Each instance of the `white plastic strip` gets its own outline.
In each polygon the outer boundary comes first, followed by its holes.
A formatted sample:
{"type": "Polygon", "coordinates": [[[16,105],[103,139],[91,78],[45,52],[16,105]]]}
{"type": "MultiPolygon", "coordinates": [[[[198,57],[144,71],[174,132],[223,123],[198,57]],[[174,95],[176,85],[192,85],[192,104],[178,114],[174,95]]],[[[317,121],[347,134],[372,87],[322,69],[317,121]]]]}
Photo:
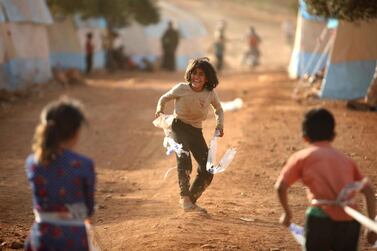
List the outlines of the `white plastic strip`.
{"type": "Polygon", "coordinates": [[[216,135],[211,139],[210,143],[207,161],[206,166],[206,170],[211,173],[214,174],[220,173],[225,171],[225,170],[230,164],[234,158],[236,154],[236,149],[234,148],[229,148],[225,153],[222,158],[216,166],[215,162],[216,164],[217,141],[218,137],[216,135]]]}
{"type": "Polygon", "coordinates": [[[306,245],[305,244],[305,238],[304,231],[304,227],[298,225],[293,223],[291,223],[289,227],[289,230],[293,236],[296,241],[302,246],[306,245]]]}
{"type": "Polygon", "coordinates": [[[377,223],[363,215],[356,210],[348,206],[344,206],[344,208],[345,212],[356,220],[365,227],[377,233],[377,223]]]}

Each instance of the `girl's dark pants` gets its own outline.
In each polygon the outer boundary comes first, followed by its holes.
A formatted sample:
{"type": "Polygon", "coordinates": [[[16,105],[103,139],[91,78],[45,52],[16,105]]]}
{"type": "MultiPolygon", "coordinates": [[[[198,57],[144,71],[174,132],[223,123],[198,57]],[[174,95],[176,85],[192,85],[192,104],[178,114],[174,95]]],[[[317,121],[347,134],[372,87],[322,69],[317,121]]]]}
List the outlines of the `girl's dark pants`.
{"type": "Polygon", "coordinates": [[[338,251],[358,251],[358,245],[360,229],[360,225],[356,220],[350,221],[335,221],[330,218],[326,218],[311,216],[307,216],[306,223],[305,222],[306,251],[331,251],[329,250],[338,251]]]}
{"type": "Polygon", "coordinates": [[[207,172],[206,167],[208,152],[208,148],[202,133],[202,129],[194,127],[175,118],[172,125],[173,137],[175,141],[183,146],[183,150],[191,153],[188,157],[184,152],[181,156],[176,155],[177,161],[178,177],[181,196],[189,196],[194,204],[204,191],[210,184],[213,178],[213,174],[207,172]],[[198,164],[197,175],[190,188],[190,175],[192,171],[192,167],[191,154],[194,157],[198,164]]]}

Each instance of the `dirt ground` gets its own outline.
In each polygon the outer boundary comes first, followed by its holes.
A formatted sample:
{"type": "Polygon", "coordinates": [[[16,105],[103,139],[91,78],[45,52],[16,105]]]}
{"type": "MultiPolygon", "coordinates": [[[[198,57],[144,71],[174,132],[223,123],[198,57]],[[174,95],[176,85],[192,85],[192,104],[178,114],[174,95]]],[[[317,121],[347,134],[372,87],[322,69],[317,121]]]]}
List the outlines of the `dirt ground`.
{"type": "MultiPolygon", "coordinates": [[[[87,79],[88,84],[83,86],[65,87],[55,85],[36,89],[26,97],[0,104],[0,236],[1,250],[16,248],[23,242],[33,221],[30,192],[23,168],[24,160],[30,151],[32,137],[42,106],[64,94],[82,101],[86,108],[90,123],[84,132],[77,150],[95,159],[98,182],[96,192],[97,211],[95,217],[95,237],[102,250],[301,250],[287,230],[277,223],[281,212],[273,187],[276,178],[288,155],[305,146],[300,135],[300,124],[303,113],[309,108],[323,106],[331,110],[337,121],[335,146],[355,159],[364,173],[377,188],[376,160],[377,152],[375,145],[377,134],[375,129],[377,113],[347,111],[344,102],[309,100],[298,102],[291,99],[291,94],[295,81],[289,80],[284,69],[289,58],[285,45],[272,44],[280,35],[279,20],[265,24],[266,43],[272,45],[271,50],[281,54],[263,54],[263,65],[256,71],[241,71],[229,70],[221,74],[218,92],[222,101],[230,101],[240,96],[245,102],[243,109],[225,113],[225,137],[219,140],[219,154],[224,153],[227,148],[233,146],[237,147],[237,155],[228,170],[216,176],[198,203],[209,211],[208,215],[196,213],[183,213],[178,204],[179,194],[175,170],[164,180],[164,175],[168,169],[175,166],[175,157],[166,155],[162,144],[163,132],[152,125],[156,103],[160,95],[177,82],[183,80],[183,73],[136,73],[96,74],[87,79]]],[[[294,211],[294,222],[303,225],[306,202],[304,189],[299,183],[290,190],[290,202],[294,211]]],[[[213,1],[178,1],[200,17],[205,4],[213,5],[213,1]]],[[[204,126],[204,135],[208,141],[213,133],[215,122],[211,113],[204,126]]],[[[239,25],[247,23],[247,13],[239,11],[242,21],[239,25]]],[[[209,25],[218,19],[216,17],[203,19],[209,25]]],[[[360,250],[368,250],[363,237],[360,250]]]]}

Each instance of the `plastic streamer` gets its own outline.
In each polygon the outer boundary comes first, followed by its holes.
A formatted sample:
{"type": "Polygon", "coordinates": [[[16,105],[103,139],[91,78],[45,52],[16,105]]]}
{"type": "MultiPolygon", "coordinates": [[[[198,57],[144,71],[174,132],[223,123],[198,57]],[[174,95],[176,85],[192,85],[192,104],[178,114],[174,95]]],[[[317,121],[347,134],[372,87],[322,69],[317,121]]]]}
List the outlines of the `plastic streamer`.
{"type": "Polygon", "coordinates": [[[236,154],[236,148],[229,148],[225,153],[217,165],[213,164],[216,162],[217,142],[218,137],[219,133],[217,130],[215,134],[212,138],[210,142],[209,150],[208,155],[206,166],[206,170],[211,173],[214,174],[220,173],[224,171],[230,164],[234,158],[236,154]]]}

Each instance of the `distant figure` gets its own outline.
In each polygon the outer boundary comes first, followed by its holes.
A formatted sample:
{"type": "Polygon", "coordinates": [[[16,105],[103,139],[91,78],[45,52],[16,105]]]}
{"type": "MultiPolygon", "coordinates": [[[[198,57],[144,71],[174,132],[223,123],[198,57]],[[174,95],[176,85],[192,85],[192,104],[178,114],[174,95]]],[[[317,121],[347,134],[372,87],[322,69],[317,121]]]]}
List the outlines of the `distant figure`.
{"type": "Polygon", "coordinates": [[[261,42],[261,38],[260,37],[256,32],[253,26],[250,26],[249,30],[247,33],[246,37],[248,49],[245,54],[244,58],[244,62],[252,67],[259,65],[259,61],[261,53],[260,54],[259,46],[261,42]]]}
{"type": "Polygon", "coordinates": [[[217,70],[218,71],[220,72],[223,68],[224,55],[225,49],[225,40],[221,37],[220,37],[215,41],[214,46],[214,53],[216,58],[216,62],[215,66],[217,70]]]}
{"type": "Polygon", "coordinates": [[[215,66],[218,72],[222,70],[224,65],[225,45],[226,38],[225,34],[226,28],[226,21],[221,19],[217,26],[214,35],[214,39],[215,41],[213,45],[214,47],[214,52],[216,60],[215,65],[215,66]]]}
{"type": "Polygon", "coordinates": [[[89,250],[90,245],[88,235],[89,219],[94,213],[95,174],[94,163],[91,159],[74,151],[80,138],[81,127],[86,123],[86,119],[78,102],[74,100],[63,99],[49,104],[42,111],[39,124],[35,131],[33,149],[33,153],[28,156],[25,167],[27,178],[30,184],[35,220],[25,244],[25,250],[89,250]]]}
{"type": "Polygon", "coordinates": [[[220,40],[225,40],[225,33],[227,25],[225,20],[221,19],[223,20],[220,20],[216,28],[214,35],[214,39],[217,40],[222,39],[220,40]]]}
{"type": "Polygon", "coordinates": [[[92,70],[93,62],[94,46],[92,41],[93,35],[91,32],[88,32],[86,35],[85,51],[86,55],[86,74],[90,74],[92,70]]]}
{"type": "Polygon", "coordinates": [[[292,23],[290,19],[287,20],[283,22],[281,27],[285,37],[286,43],[290,46],[294,45],[293,44],[294,39],[294,28],[292,23]]]}
{"type": "Polygon", "coordinates": [[[175,63],[175,55],[179,42],[179,32],[175,29],[174,29],[172,21],[169,21],[167,30],[164,33],[161,39],[162,48],[163,52],[162,64],[162,68],[167,70],[170,71],[175,71],[176,66],[175,63]]]}

